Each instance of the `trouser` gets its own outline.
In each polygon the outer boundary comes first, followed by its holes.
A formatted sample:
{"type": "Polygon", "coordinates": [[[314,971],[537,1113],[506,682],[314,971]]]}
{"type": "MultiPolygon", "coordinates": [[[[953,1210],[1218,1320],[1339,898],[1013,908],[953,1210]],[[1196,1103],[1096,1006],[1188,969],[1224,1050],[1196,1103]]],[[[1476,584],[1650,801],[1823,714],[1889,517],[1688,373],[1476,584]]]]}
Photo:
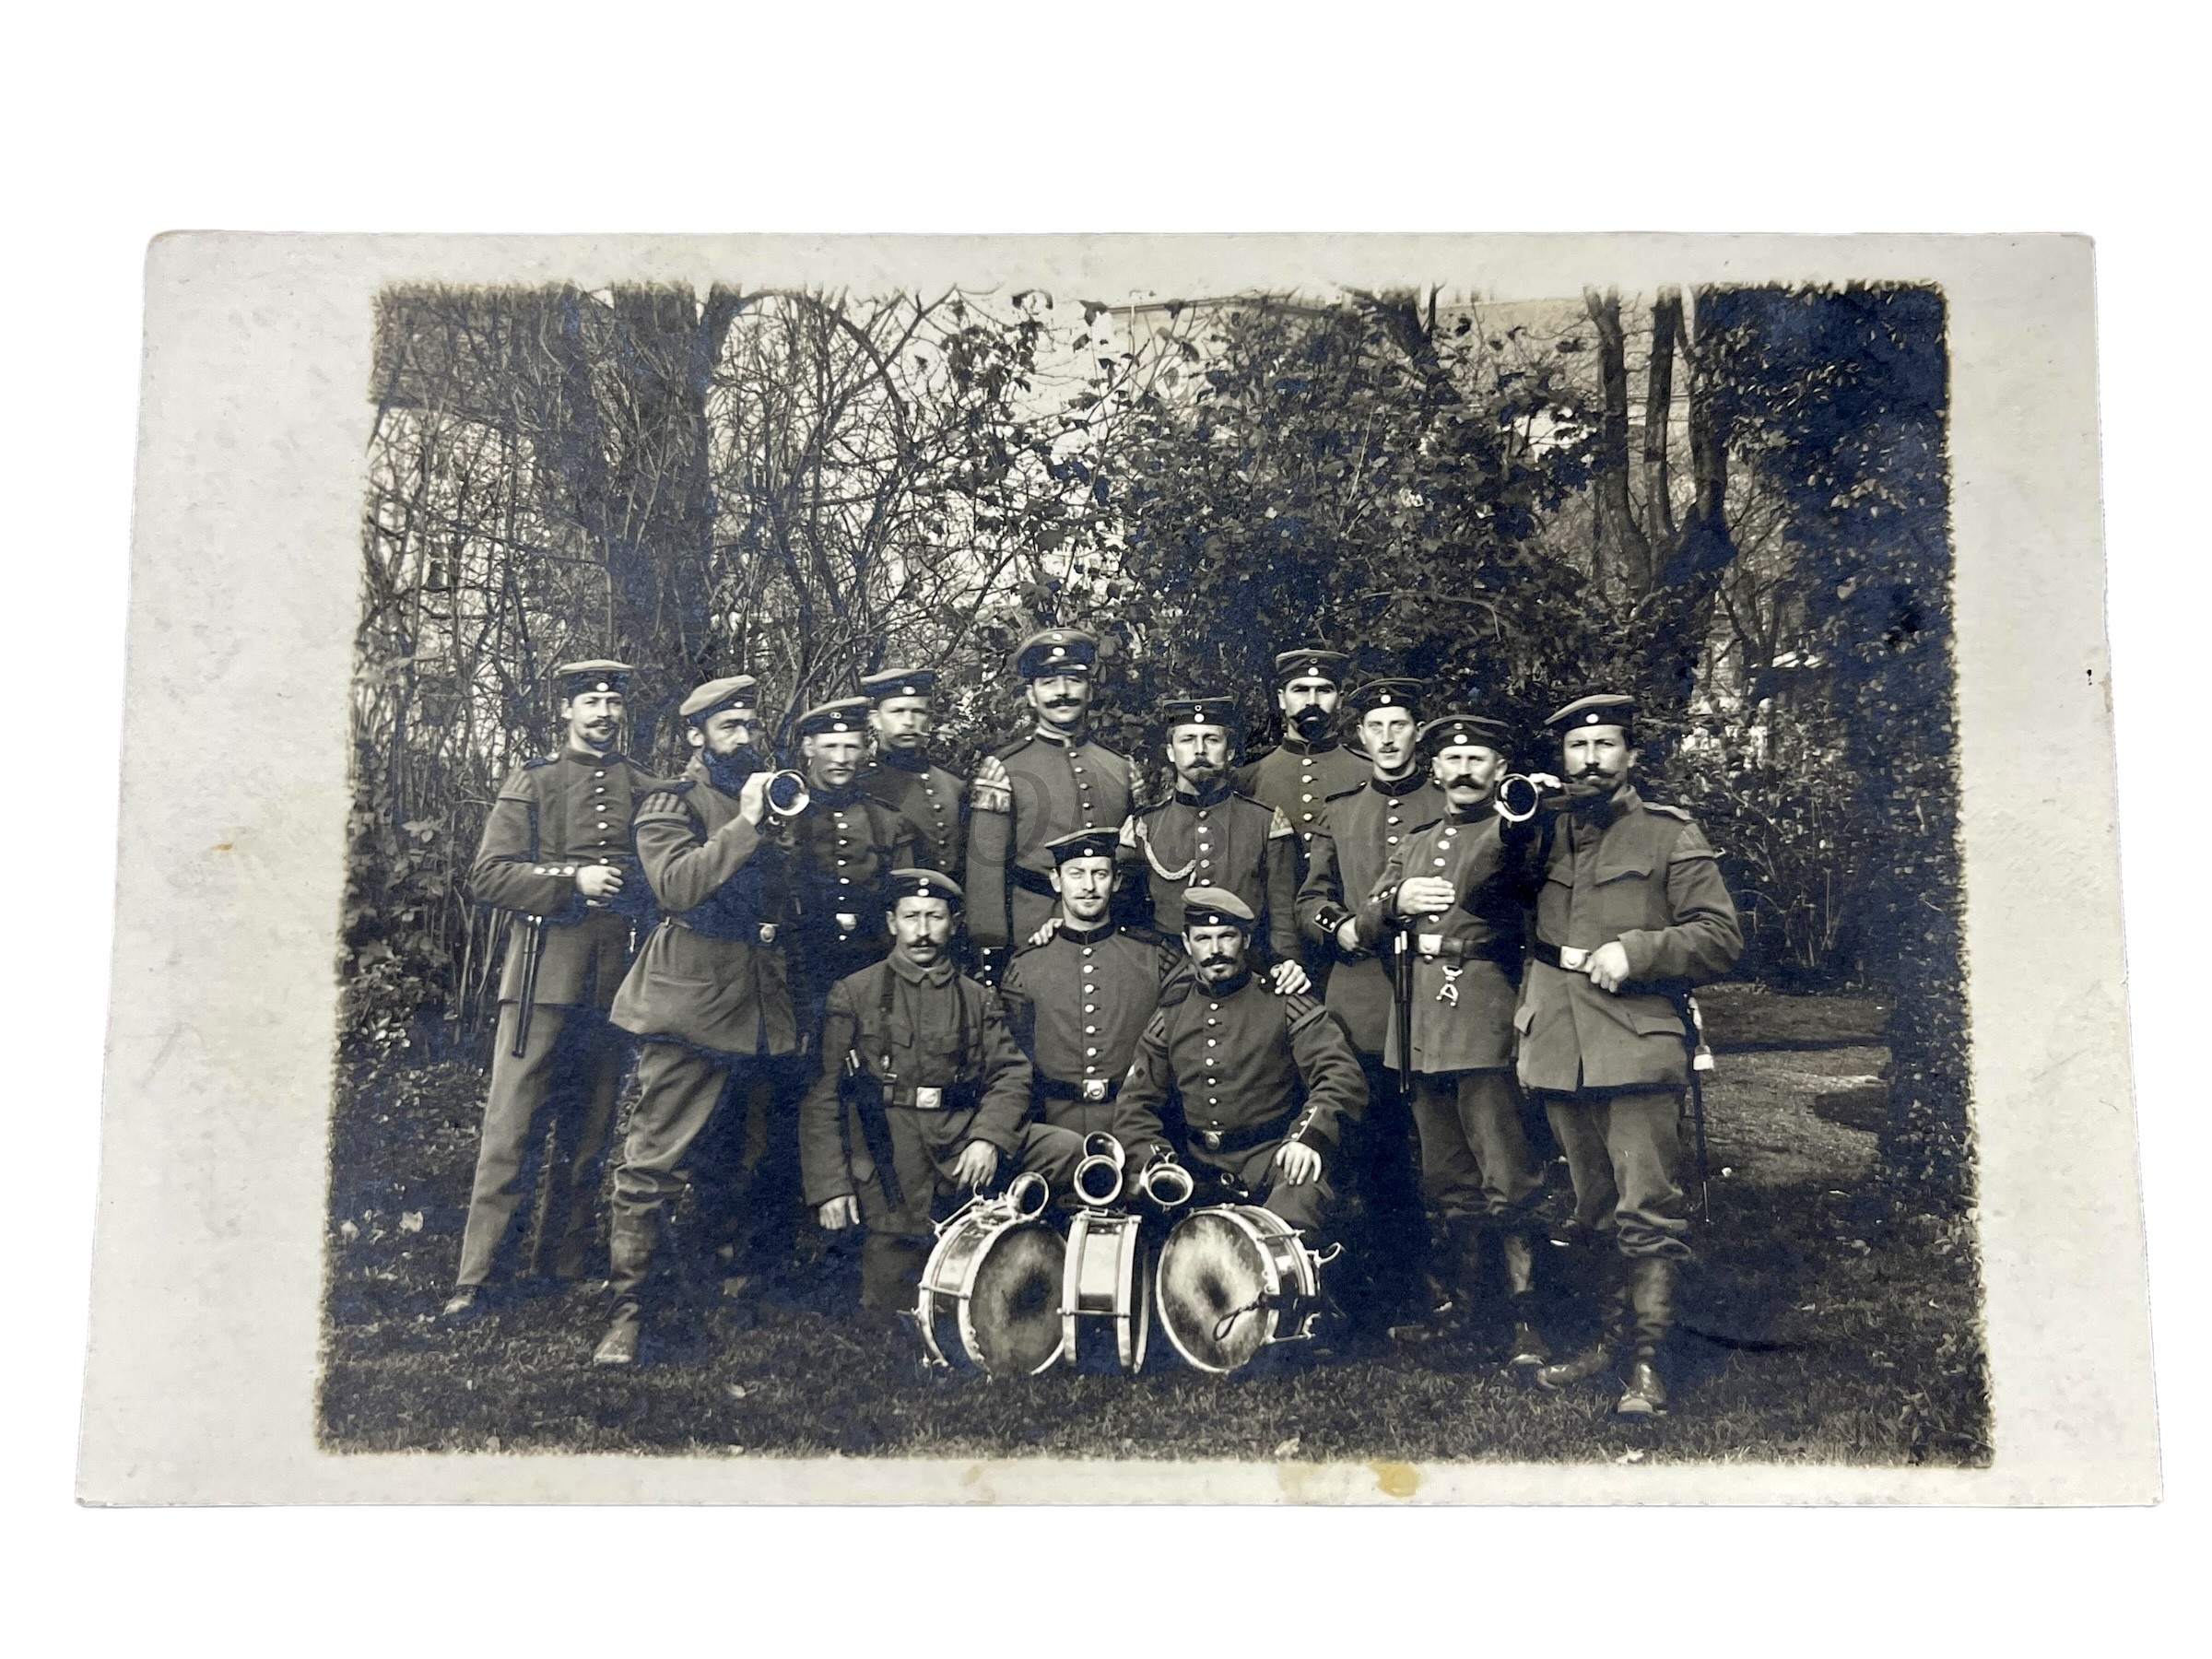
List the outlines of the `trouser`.
{"type": "Polygon", "coordinates": [[[1276,1161],[1282,1141],[1238,1152],[1213,1153],[1193,1146],[1184,1158],[1196,1181],[1194,1204],[1253,1201],[1281,1218],[1313,1243],[1319,1243],[1335,1195],[1325,1173],[1296,1185],[1277,1179],[1276,1161]]]}
{"type": "Polygon", "coordinates": [[[1375,1324],[1412,1312],[1419,1304],[1430,1264],[1430,1233],[1421,1191],[1413,1115],[1394,1067],[1385,1065],[1380,1055],[1362,1052],[1359,1056],[1368,1088],[1367,1109],[1358,1124],[1347,1128],[1347,1183],[1354,1189],[1360,1221],[1347,1241],[1354,1286],[1347,1311],[1357,1324],[1375,1324]]]}
{"type": "Polygon", "coordinates": [[[1448,1227],[1478,1220],[1502,1227],[1524,1218],[1541,1193],[1543,1181],[1533,1158],[1521,1115],[1518,1092],[1509,1069],[1416,1075],[1411,1109],[1418,1140],[1423,1194],[1432,1213],[1448,1227]]]}
{"type": "MultiPolygon", "coordinates": [[[[883,1110],[892,1163],[901,1200],[893,1206],[865,1152],[855,1145],[853,1171],[864,1232],[861,1251],[862,1302],[869,1309],[911,1308],[934,1236],[934,1223],[964,1194],[954,1179],[954,1165],[972,1137],[973,1109],[948,1112],[891,1106],[883,1110]]],[[[1056,1190],[1066,1191],[1082,1154],[1082,1138],[1071,1131],[1033,1123],[1025,1125],[1013,1158],[1000,1153],[1000,1184],[1017,1171],[1041,1173],[1056,1190]]]]}
{"type": "Polygon", "coordinates": [[[591,1236],[596,1194],[627,1046],[598,1007],[535,1006],[523,1055],[512,1053],[520,1004],[502,1003],[456,1284],[479,1287],[507,1270],[524,1200],[543,1182],[544,1221],[522,1271],[581,1277],[591,1236]]]}
{"type": "Polygon", "coordinates": [[[795,1259],[794,1243],[815,1232],[800,1190],[797,1109],[814,1075],[812,1058],[794,1054],[727,1060],[727,1079],[719,1102],[681,1166],[691,1194],[692,1231],[704,1251],[724,1250],[742,1271],[768,1273],[788,1270],[795,1259]]]}
{"type": "Polygon", "coordinates": [[[1545,1094],[1546,1115],[1570,1163],[1578,1227],[1592,1234],[1613,1233],[1619,1253],[1631,1258],[1654,1257],[1685,1260],[1691,1255],[1683,1192],[1675,1176],[1680,1161],[1681,1094],[1677,1088],[1545,1094]]]}
{"type": "Polygon", "coordinates": [[[688,1188],[695,1197],[696,1231],[703,1243],[717,1242],[736,1213],[774,1204],[778,1195],[760,1176],[772,1172],[771,1151],[795,1174],[795,1124],[777,1122],[772,1110],[779,1098],[792,1096],[794,1069],[788,1060],[710,1055],[677,1042],[647,1041],[639,1058],[640,1096],[632,1110],[613,1179],[610,1205],[610,1297],[618,1305],[640,1300],[656,1251],[668,1231],[669,1218],[688,1188]],[[750,1086],[758,1082],[771,1112],[762,1158],[746,1171],[744,1125],[750,1086]]]}

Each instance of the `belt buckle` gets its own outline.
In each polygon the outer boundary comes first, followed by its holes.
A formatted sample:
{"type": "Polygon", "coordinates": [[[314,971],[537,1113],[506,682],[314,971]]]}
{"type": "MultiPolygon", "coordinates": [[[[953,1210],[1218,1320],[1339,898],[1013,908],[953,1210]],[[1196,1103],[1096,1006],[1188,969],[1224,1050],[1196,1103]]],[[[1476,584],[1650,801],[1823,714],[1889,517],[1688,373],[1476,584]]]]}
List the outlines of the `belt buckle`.
{"type": "Polygon", "coordinates": [[[1559,965],[1563,970],[1571,971],[1584,971],[1593,953],[1587,948],[1561,947],[1559,950],[1559,965]]]}
{"type": "Polygon", "coordinates": [[[1216,1130],[1200,1131],[1200,1139],[1208,1151],[1218,1151],[1221,1147],[1223,1136],[1222,1132],[1216,1130]]]}
{"type": "Polygon", "coordinates": [[[942,1109],[944,1101],[944,1089],[940,1087],[918,1087],[914,1091],[916,1110],[932,1111],[942,1109]]]}
{"type": "Polygon", "coordinates": [[[1433,959],[1441,953],[1444,938],[1441,933],[1418,935],[1417,941],[1418,952],[1423,959],[1433,959]]]}
{"type": "Polygon", "coordinates": [[[1102,1078],[1086,1078],[1081,1085],[1081,1099],[1087,1102],[1100,1102],[1107,1099],[1107,1082],[1102,1078]]]}

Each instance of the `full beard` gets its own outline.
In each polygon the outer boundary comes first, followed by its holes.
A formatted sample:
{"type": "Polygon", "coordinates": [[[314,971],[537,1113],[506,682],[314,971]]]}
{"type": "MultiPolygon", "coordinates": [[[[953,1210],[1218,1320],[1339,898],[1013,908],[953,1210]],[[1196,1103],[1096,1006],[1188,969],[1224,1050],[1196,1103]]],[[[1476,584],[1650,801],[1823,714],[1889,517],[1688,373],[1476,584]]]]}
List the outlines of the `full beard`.
{"type": "Polygon", "coordinates": [[[720,792],[733,795],[739,794],[747,778],[765,768],[761,758],[757,751],[748,747],[725,755],[708,752],[704,758],[711,783],[720,792]]]}

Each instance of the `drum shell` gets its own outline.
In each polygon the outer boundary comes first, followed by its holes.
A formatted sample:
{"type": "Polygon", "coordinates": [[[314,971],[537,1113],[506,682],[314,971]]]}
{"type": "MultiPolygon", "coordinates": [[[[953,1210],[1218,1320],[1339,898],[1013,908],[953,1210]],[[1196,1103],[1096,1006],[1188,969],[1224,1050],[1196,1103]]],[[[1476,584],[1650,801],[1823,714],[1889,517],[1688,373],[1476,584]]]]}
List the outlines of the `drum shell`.
{"type": "Polygon", "coordinates": [[[1147,1247],[1139,1218],[1124,1212],[1088,1210],[1075,1215],[1070,1224],[1061,1300],[1063,1358],[1080,1370],[1116,1369],[1131,1374],[1142,1370],[1148,1344],[1151,1319],[1150,1276],[1147,1270],[1147,1247]]]}
{"type": "Polygon", "coordinates": [[[1195,1368],[1218,1375],[1238,1370],[1271,1344],[1306,1338],[1320,1310],[1318,1259],[1285,1219],[1258,1206],[1221,1204],[1193,1211],[1178,1221],[1160,1251],[1155,1275],[1155,1300],[1161,1327],[1177,1353],[1195,1368]],[[1212,1261],[1214,1276],[1186,1271],[1202,1254],[1212,1261]],[[1223,1260],[1222,1241],[1232,1241],[1231,1259],[1223,1260]]]}
{"type": "Polygon", "coordinates": [[[976,1206],[944,1224],[922,1273],[915,1312],[926,1353],[937,1365],[972,1368],[992,1374],[1034,1374],[1048,1368],[1059,1359],[1056,1291],[1065,1276],[1065,1244],[1054,1228],[1004,1203],[976,1206]],[[991,1352],[996,1333],[978,1323],[993,1304],[986,1299],[979,1309],[979,1289],[986,1288],[994,1266],[1018,1260],[1030,1259],[1032,1277],[1050,1276],[1037,1319],[1012,1335],[1022,1345],[1010,1362],[994,1364],[991,1352]],[[1049,1270],[1040,1264],[1054,1257],[1049,1270]]]}

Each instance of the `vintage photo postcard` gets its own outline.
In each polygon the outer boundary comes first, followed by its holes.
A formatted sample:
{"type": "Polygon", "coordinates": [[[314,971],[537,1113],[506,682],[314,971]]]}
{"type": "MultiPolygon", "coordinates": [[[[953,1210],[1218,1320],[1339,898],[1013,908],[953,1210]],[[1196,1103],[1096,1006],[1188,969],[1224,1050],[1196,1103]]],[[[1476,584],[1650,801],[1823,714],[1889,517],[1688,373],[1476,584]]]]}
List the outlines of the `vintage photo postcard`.
{"type": "Polygon", "coordinates": [[[149,252],[112,1008],[79,1492],[94,1504],[396,1501],[2145,1503],[2159,1493],[2126,1031],[2104,632],[2091,247],[2082,239],[1679,237],[452,238],[189,234],[149,252]]]}

